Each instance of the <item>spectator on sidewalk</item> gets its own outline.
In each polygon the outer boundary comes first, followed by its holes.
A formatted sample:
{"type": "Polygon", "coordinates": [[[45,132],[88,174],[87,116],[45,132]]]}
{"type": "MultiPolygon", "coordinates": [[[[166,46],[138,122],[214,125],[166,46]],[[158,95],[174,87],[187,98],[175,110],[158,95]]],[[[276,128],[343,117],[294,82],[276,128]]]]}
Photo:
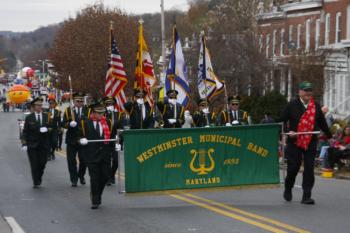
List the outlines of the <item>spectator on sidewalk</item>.
{"type": "Polygon", "coordinates": [[[350,126],[346,126],[343,131],[341,139],[335,142],[333,146],[328,149],[328,158],[329,168],[333,170],[336,163],[339,171],[344,165],[341,159],[343,159],[350,158],[350,126]]]}

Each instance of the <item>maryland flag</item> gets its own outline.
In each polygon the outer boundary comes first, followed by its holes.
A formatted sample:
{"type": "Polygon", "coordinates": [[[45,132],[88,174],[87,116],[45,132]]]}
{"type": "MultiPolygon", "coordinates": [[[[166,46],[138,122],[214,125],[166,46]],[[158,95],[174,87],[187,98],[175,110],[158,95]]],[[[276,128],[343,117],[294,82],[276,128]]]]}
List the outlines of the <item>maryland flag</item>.
{"type": "Polygon", "coordinates": [[[153,63],[146,43],[143,34],[143,26],[142,21],[140,21],[139,32],[139,37],[138,44],[139,48],[137,54],[137,59],[135,73],[135,83],[134,88],[138,88],[146,91],[147,95],[146,94],[146,99],[152,108],[154,105],[154,101],[152,93],[152,89],[156,84],[156,79],[154,75],[153,63]]]}

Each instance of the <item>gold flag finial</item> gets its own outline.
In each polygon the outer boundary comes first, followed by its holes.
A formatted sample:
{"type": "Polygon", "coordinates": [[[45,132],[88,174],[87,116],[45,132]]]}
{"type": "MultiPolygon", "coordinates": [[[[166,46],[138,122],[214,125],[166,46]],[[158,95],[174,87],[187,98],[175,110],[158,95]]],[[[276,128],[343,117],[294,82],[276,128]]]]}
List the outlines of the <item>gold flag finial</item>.
{"type": "Polygon", "coordinates": [[[138,24],[143,24],[144,22],[142,18],[140,18],[138,22],[140,23],[138,24]]]}

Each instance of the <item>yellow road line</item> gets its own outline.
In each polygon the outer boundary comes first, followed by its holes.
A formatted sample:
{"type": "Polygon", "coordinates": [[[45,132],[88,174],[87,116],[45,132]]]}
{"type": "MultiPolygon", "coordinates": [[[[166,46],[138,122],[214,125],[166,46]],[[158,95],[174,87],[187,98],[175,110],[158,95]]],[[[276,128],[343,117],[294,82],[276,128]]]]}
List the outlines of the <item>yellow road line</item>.
{"type": "Polygon", "coordinates": [[[213,206],[208,205],[204,203],[199,202],[176,194],[172,194],[169,196],[175,197],[173,198],[179,199],[188,203],[210,210],[219,214],[251,225],[276,233],[287,233],[287,232],[277,228],[261,223],[245,217],[238,215],[228,211],[223,210],[213,206]]]}
{"type": "Polygon", "coordinates": [[[284,223],[265,217],[255,214],[227,205],[223,203],[214,201],[209,199],[197,196],[192,194],[186,193],[182,194],[193,198],[194,198],[203,202],[205,202],[225,209],[233,211],[242,215],[262,221],[266,223],[268,223],[276,225],[276,226],[285,228],[285,229],[300,233],[309,233],[311,232],[292,226],[284,223]]]}
{"type": "MultiPolygon", "coordinates": [[[[183,196],[176,194],[167,194],[174,198],[182,200],[186,202],[215,212],[228,217],[259,227],[269,231],[278,233],[279,232],[286,232],[279,229],[273,227],[253,220],[218,208],[216,207],[221,207],[221,208],[236,212],[236,213],[268,223],[281,227],[285,229],[300,233],[308,233],[310,232],[299,228],[268,218],[262,216],[247,212],[237,208],[226,205],[225,204],[187,193],[181,193],[181,195],[185,195],[210,204],[215,206],[206,205],[207,204],[192,200],[183,196]]],[[[66,158],[66,151],[60,152],[57,151],[58,154],[66,158]]],[[[122,179],[126,176],[123,174],[120,175],[122,179]]]]}

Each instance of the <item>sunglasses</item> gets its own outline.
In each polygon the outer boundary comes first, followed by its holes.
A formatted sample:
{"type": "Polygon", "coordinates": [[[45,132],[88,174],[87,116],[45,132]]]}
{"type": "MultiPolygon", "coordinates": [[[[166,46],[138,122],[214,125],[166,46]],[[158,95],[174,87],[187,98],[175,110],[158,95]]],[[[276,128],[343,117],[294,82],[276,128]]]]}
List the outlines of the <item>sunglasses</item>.
{"type": "Polygon", "coordinates": [[[202,107],[206,107],[208,105],[204,104],[202,104],[198,106],[202,107]]]}
{"type": "Polygon", "coordinates": [[[312,92],[314,90],[310,89],[304,89],[305,92],[312,92]]]}
{"type": "Polygon", "coordinates": [[[85,101],[77,100],[76,101],[76,102],[81,103],[83,103],[85,101]]]}
{"type": "Polygon", "coordinates": [[[231,105],[235,106],[239,105],[237,103],[232,103],[231,105]]]}

